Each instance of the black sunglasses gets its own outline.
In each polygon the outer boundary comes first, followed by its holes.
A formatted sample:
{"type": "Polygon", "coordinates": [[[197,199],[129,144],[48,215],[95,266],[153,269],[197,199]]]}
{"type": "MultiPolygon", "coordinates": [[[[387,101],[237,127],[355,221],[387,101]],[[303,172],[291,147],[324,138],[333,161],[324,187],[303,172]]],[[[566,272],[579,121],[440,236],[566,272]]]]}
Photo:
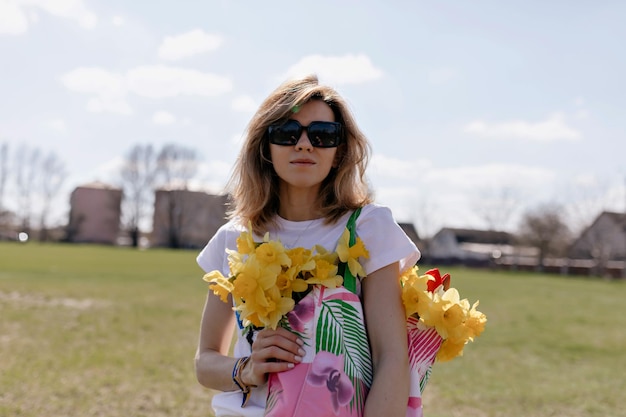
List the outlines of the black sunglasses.
{"type": "Polygon", "coordinates": [[[270,143],[283,146],[293,146],[297,144],[301,136],[303,130],[306,130],[308,138],[311,143],[314,147],[325,148],[329,148],[336,147],[342,143],[343,133],[342,125],[338,122],[318,121],[313,121],[307,126],[303,126],[296,120],[290,119],[283,123],[270,125],[268,129],[268,135],[270,143]]]}

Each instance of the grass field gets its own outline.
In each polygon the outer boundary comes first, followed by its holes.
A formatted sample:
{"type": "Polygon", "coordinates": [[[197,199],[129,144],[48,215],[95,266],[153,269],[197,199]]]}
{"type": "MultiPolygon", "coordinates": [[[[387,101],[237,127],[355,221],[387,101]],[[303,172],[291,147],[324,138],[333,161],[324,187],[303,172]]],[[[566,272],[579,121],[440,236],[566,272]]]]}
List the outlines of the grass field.
{"type": "MultiPolygon", "coordinates": [[[[190,417],[210,416],[210,391],[199,386],[194,377],[193,362],[199,319],[207,288],[195,263],[195,252],[158,250],[139,251],[107,247],[0,243],[0,417],[50,417],[99,416],[114,417],[165,416],[190,417]]],[[[471,301],[481,299],[480,310],[488,315],[487,331],[465,349],[465,356],[448,363],[436,364],[425,394],[425,413],[427,417],[503,416],[626,417],[623,401],[626,384],[626,283],[542,275],[506,273],[451,268],[454,286],[471,301]]]]}

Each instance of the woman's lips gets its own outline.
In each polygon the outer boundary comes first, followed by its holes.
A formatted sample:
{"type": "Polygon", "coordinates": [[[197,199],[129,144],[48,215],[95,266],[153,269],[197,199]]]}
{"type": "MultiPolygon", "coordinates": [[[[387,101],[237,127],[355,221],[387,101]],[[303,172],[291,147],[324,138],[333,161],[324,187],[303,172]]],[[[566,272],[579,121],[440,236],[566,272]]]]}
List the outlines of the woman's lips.
{"type": "Polygon", "coordinates": [[[312,160],[308,159],[299,159],[291,161],[291,164],[302,165],[312,165],[316,163],[312,160]]]}

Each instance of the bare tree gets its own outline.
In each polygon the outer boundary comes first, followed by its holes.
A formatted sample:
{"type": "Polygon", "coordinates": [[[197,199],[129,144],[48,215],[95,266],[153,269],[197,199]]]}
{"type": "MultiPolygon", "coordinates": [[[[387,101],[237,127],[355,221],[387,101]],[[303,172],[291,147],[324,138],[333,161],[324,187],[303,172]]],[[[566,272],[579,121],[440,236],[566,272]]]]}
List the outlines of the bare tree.
{"type": "Polygon", "coordinates": [[[60,189],[67,175],[65,165],[54,152],[51,152],[41,160],[40,182],[41,188],[41,202],[39,239],[42,241],[48,240],[48,218],[53,199],[57,196],[60,189]]]}
{"type": "Polygon", "coordinates": [[[3,143],[0,147],[0,213],[4,212],[4,196],[5,188],[8,177],[9,172],[8,163],[8,153],[9,151],[7,143],[3,143]]]}
{"type": "Polygon", "coordinates": [[[481,217],[489,230],[494,230],[501,231],[506,230],[515,211],[520,207],[521,199],[518,190],[509,186],[503,186],[502,188],[490,190],[486,190],[481,193],[473,205],[477,214],[481,217]]]}
{"type": "Polygon", "coordinates": [[[9,175],[9,149],[7,143],[3,143],[0,149],[0,240],[4,234],[9,235],[10,226],[12,226],[14,214],[5,206],[4,201],[7,180],[9,175]]]}
{"type": "Polygon", "coordinates": [[[562,208],[557,205],[543,205],[534,210],[530,210],[523,214],[520,226],[520,237],[522,241],[538,249],[539,250],[538,265],[539,270],[543,270],[545,259],[548,255],[555,254],[564,249],[566,245],[570,235],[569,229],[562,218],[562,208]]]}
{"type": "Polygon", "coordinates": [[[178,145],[170,144],[164,146],[160,152],[158,158],[158,165],[159,173],[166,185],[171,188],[182,189],[187,189],[190,180],[196,175],[198,167],[198,153],[193,149],[178,145]]]}
{"type": "MultiPolygon", "coordinates": [[[[190,180],[196,175],[198,166],[198,153],[193,149],[171,144],[163,147],[158,157],[159,172],[163,179],[165,186],[171,190],[187,190],[190,180]]],[[[192,215],[187,199],[182,196],[177,198],[178,193],[174,193],[170,192],[168,196],[168,246],[172,248],[180,248],[183,243],[183,236],[188,217],[192,215]]]]}
{"type": "Polygon", "coordinates": [[[616,206],[618,202],[610,197],[610,193],[611,183],[606,179],[594,179],[579,183],[566,192],[574,203],[569,205],[567,212],[570,220],[570,226],[575,234],[581,233],[594,222],[598,215],[604,211],[609,211],[610,206],[616,206]]]}
{"type": "Polygon", "coordinates": [[[124,191],[124,227],[127,229],[131,239],[131,243],[133,247],[139,246],[140,225],[150,211],[150,207],[156,183],[158,168],[157,155],[152,145],[135,145],[127,154],[121,169],[122,187],[124,191]]]}
{"type": "Polygon", "coordinates": [[[32,205],[35,188],[35,184],[40,166],[40,150],[36,148],[31,149],[23,145],[18,150],[16,154],[14,167],[16,189],[18,198],[18,215],[20,219],[20,226],[23,232],[30,234],[31,222],[33,208],[32,205]]]}

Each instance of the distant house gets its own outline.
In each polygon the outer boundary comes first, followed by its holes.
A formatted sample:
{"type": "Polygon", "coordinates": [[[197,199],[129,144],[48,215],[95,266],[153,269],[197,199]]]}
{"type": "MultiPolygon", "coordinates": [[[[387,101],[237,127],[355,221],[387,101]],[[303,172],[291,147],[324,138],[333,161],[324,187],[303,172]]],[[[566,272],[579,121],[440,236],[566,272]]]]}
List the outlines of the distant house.
{"type": "Polygon", "coordinates": [[[477,266],[488,265],[494,260],[506,256],[512,256],[516,254],[516,249],[514,245],[514,236],[507,232],[454,228],[443,228],[432,237],[429,243],[427,256],[430,262],[442,264],[459,264],[477,266]]]}
{"type": "Polygon", "coordinates": [[[120,229],[120,222],[122,190],[100,182],[93,182],[75,188],[70,197],[70,213],[66,231],[68,242],[83,243],[116,244],[120,229]]]}
{"type": "Polygon", "coordinates": [[[153,220],[153,228],[150,240],[152,246],[178,248],[198,248],[203,247],[218,229],[222,225],[226,222],[226,209],[227,195],[212,195],[205,192],[176,189],[160,189],[155,192],[155,202],[153,220]]]}
{"type": "Polygon", "coordinates": [[[579,238],[572,244],[568,252],[568,256],[573,259],[593,259],[597,261],[602,262],[621,260],[622,261],[626,260],[626,213],[602,212],[587,229],[583,231],[579,238]]]}

